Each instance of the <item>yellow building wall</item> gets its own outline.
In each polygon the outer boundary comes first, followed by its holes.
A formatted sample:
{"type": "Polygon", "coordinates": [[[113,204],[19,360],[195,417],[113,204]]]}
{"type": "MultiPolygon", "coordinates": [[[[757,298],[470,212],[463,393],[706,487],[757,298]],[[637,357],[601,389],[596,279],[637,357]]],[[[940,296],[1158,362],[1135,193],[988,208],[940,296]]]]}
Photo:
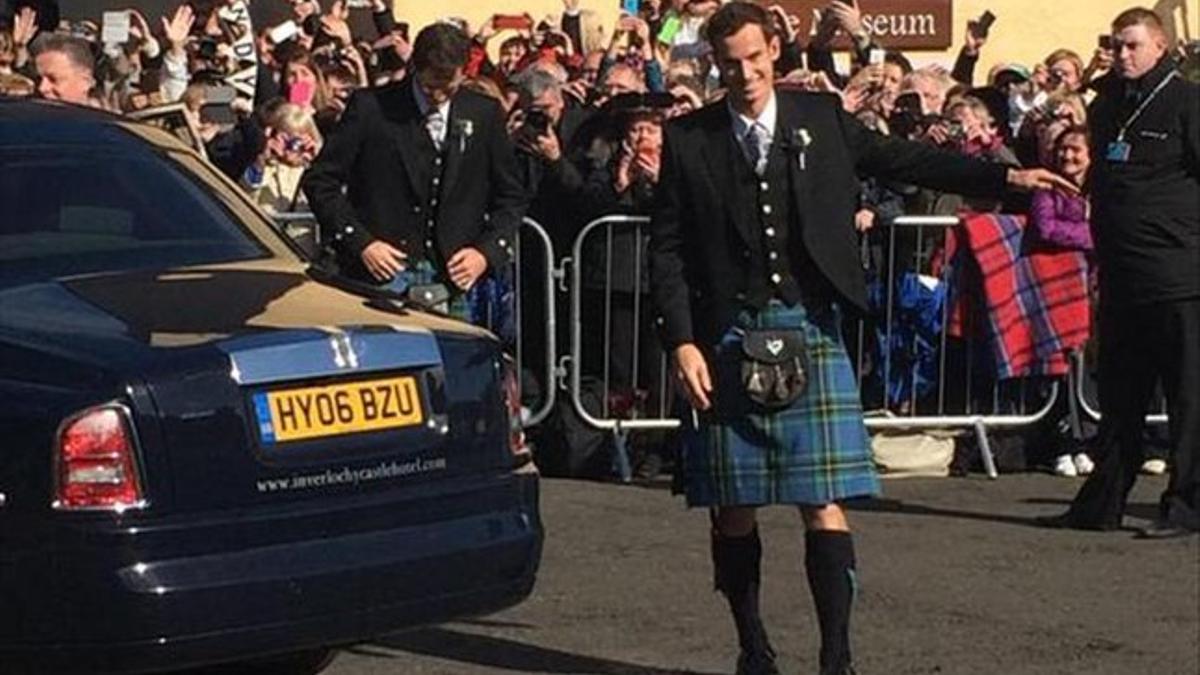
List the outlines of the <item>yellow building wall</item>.
{"type": "MultiPolygon", "coordinates": [[[[952,5],[954,18],[953,47],[945,52],[909,52],[917,63],[938,62],[950,66],[962,43],[967,21],[990,9],[997,17],[977,71],[977,82],[985,77],[989,68],[996,62],[1016,62],[1030,65],[1039,61],[1055,49],[1065,47],[1076,51],[1087,61],[1096,47],[1098,34],[1107,31],[1111,20],[1124,9],[1139,5],[1151,7],[1169,20],[1169,29],[1182,39],[1200,40],[1200,0],[1038,0],[954,0],[952,5]]],[[[473,29],[493,14],[532,14],[536,20],[562,11],[562,0],[395,0],[396,16],[413,23],[414,28],[446,16],[459,16],[468,19],[473,29]]],[[[581,6],[599,12],[604,18],[604,26],[610,31],[618,14],[619,0],[582,0],[581,6]]],[[[869,12],[872,0],[859,0],[862,6],[869,12]]]]}
{"type": "Polygon", "coordinates": [[[963,42],[967,21],[979,16],[987,9],[997,16],[976,71],[976,82],[980,84],[992,65],[1001,62],[1013,62],[1029,65],[1039,62],[1056,49],[1064,47],[1079,52],[1086,64],[1096,48],[1098,35],[1109,31],[1110,23],[1120,12],[1131,7],[1142,6],[1153,9],[1168,22],[1168,30],[1181,38],[1192,40],[1200,39],[1200,0],[953,0],[954,28],[952,49],[944,53],[928,52],[911,52],[918,62],[938,61],[950,66],[963,42]]]}

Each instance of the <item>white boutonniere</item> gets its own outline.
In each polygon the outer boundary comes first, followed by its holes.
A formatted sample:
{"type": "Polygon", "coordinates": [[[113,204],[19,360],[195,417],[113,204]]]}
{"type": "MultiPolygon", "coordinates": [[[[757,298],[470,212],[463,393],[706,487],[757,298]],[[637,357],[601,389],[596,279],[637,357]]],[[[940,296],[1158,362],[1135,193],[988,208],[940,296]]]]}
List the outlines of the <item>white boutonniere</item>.
{"type": "Polygon", "coordinates": [[[454,127],[454,134],[458,139],[460,153],[465,153],[467,144],[474,131],[472,120],[466,119],[462,120],[456,120],[454,127]]]}
{"type": "Polygon", "coordinates": [[[813,143],[813,138],[809,131],[805,128],[790,130],[788,141],[788,145],[791,151],[795,152],[798,160],[800,169],[806,171],[806,154],[809,147],[813,143]]]}

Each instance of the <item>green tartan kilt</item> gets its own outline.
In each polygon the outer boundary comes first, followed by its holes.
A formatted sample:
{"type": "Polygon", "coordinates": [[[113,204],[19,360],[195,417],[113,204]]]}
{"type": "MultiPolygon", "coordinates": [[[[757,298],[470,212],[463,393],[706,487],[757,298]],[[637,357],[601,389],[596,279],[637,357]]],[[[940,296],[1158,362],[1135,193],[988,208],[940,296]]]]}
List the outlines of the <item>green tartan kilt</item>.
{"type": "Polygon", "coordinates": [[[841,317],[835,306],[809,313],[802,303],[790,308],[774,300],[758,313],[742,312],[736,328],[730,330],[709,354],[714,382],[713,409],[698,416],[698,428],[689,414],[685,417],[683,439],[683,487],[689,507],[760,506],[774,504],[825,505],[852,498],[878,495],[880,486],[873,465],[869,437],[864,424],[858,385],[840,333],[841,317]],[[769,413],[745,397],[740,378],[740,337],[736,329],[794,329],[803,333],[808,347],[809,383],[805,392],[791,407],[769,413]]]}

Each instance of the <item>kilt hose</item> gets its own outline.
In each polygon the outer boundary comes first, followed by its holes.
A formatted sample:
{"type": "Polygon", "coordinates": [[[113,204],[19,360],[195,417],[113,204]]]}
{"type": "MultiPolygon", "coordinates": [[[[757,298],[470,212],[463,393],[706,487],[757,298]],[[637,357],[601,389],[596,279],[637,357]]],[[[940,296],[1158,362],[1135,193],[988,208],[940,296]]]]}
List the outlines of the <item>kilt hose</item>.
{"type": "Polygon", "coordinates": [[[759,312],[743,311],[736,325],[708,353],[713,381],[713,408],[700,414],[698,428],[685,416],[683,428],[683,489],[689,507],[762,506],[773,504],[825,505],[852,498],[877,495],[879,488],[855,376],[840,333],[841,313],[833,306],[809,311],[802,303],[790,307],[773,300],[759,312]],[[802,332],[807,344],[809,383],[801,397],[788,408],[769,413],[746,397],[740,379],[741,349],[738,329],[790,329],[802,332]]]}

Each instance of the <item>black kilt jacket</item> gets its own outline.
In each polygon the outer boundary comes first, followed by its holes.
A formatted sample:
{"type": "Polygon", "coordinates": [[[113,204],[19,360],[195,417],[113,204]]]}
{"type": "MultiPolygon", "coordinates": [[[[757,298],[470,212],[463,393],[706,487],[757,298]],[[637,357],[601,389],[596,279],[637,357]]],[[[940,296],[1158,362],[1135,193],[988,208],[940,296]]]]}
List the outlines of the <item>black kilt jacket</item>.
{"type": "Polygon", "coordinates": [[[464,246],[473,246],[483,253],[491,270],[505,270],[511,261],[515,235],[529,203],[520,181],[514,151],[506,130],[504,112],[493,99],[462,89],[452,99],[443,154],[439,155],[428,134],[409,80],[354,92],[339,123],[301,183],[319,224],[323,241],[334,248],[340,273],[365,281],[373,281],[359,258],[363,248],[376,239],[386,240],[415,259],[430,259],[437,267],[464,246]]]}
{"type": "MultiPolygon", "coordinates": [[[[750,276],[752,258],[763,255],[754,194],[735,190],[735,162],[745,162],[734,136],[731,114],[724,100],[668,123],[665,133],[662,167],[653,215],[650,246],[651,286],[664,345],[671,348],[690,342],[712,345],[730,328],[739,310],[764,305],[770,298],[754,292],[764,281],[750,276]]],[[[866,311],[866,288],[853,217],[860,204],[860,176],[874,176],[970,196],[998,196],[1006,190],[1007,168],[870,131],[844,110],[837,96],[777,90],[778,119],[772,145],[782,142],[791,165],[790,190],[792,221],[789,225],[788,259],[805,292],[825,295],[850,310],[866,311]]]]}

